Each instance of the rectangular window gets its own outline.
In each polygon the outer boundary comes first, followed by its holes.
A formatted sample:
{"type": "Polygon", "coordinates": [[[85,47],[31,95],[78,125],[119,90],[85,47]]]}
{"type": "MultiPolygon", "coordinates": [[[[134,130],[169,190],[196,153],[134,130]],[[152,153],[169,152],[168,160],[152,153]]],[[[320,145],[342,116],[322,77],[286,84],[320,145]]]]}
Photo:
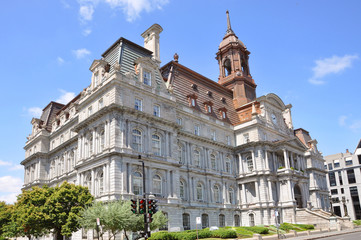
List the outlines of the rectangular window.
{"type": "Polygon", "coordinates": [[[324,167],[324,169],[327,170],[327,164],[325,162],[324,167]]]}
{"type": "Polygon", "coordinates": [[[357,155],[359,164],[361,164],[361,155],[357,155]]]}
{"type": "Polygon", "coordinates": [[[99,109],[103,108],[104,104],[103,99],[100,99],[98,103],[98,105],[99,109]]]}
{"type": "Polygon", "coordinates": [[[343,185],[342,175],[341,171],[338,171],[339,181],[340,185],[343,185]]]}
{"type": "Polygon", "coordinates": [[[350,159],[346,159],[345,162],[346,166],[352,165],[352,158],[350,159]]]}
{"type": "Polygon", "coordinates": [[[141,111],[142,111],[142,100],[141,99],[137,99],[136,97],[135,102],[135,109],[141,111]]]}
{"type": "Polygon", "coordinates": [[[178,125],[182,125],[182,118],[177,118],[177,123],[178,125]]]}
{"type": "Polygon", "coordinates": [[[195,125],[194,128],[194,134],[198,136],[200,135],[200,126],[199,125],[195,125]]]}
{"type": "Polygon", "coordinates": [[[158,105],[154,105],[153,110],[153,115],[159,117],[160,117],[160,106],[158,105]]]}
{"type": "Polygon", "coordinates": [[[328,173],[329,177],[330,186],[336,186],[335,172],[334,174],[334,172],[330,172],[328,173]]]}
{"type": "Polygon", "coordinates": [[[338,190],[336,189],[331,189],[331,194],[333,195],[337,195],[338,194],[338,190]]]}
{"type": "Polygon", "coordinates": [[[340,161],[338,160],[334,160],[333,162],[334,164],[334,168],[340,167],[340,161]]]}
{"type": "Polygon", "coordinates": [[[351,170],[347,170],[347,175],[349,184],[356,183],[355,175],[354,173],[354,169],[349,169],[351,170]]]}
{"type": "Polygon", "coordinates": [[[245,134],[244,135],[243,133],[244,143],[248,143],[250,140],[249,138],[249,134],[247,133],[245,134]]]}
{"type": "Polygon", "coordinates": [[[88,115],[89,117],[92,113],[92,107],[89,107],[88,110],[88,115]]]}
{"type": "Polygon", "coordinates": [[[227,145],[231,145],[231,140],[230,136],[226,136],[226,139],[227,145]]]}
{"type": "Polygon", "coordinates": [[[216,141],[216,131],[215,130],[211,130],[211,139],[214,141],[216,141]]]}
{"type": "Polygon", "coordinates": [[[193,98],[191,98],[191,106],[195,107],[196,103],[196,100],[193,98]]]}
{"type": "Polygon", "coordinates": [[[151,73],[147,71],[143,71],[143,83],[149,86],[151,86],[151,73]]]}
{"type": "Polygon", "coordinates": [[[328,165],[328,169],[331,170],[333,169],[332,163],[329,163],[328,165]]]}
{"type": "Polygon", "coordinates": [[[341,188],[341,194],[344,194],[344,188],[341,188]]]}

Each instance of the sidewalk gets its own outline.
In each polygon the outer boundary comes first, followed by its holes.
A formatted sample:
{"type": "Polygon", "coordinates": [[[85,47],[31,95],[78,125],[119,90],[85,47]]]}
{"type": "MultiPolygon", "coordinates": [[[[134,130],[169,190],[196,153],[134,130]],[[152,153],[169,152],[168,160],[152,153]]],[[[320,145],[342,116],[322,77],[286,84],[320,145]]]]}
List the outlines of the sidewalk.
{"type": "MultiPolygon", "coordinates": [[[[297,232],[293,231],[289,233],[285,234],[281,236],[280,235],[281,239],[304,240],[322,239],[322,238],[334,236],[342,235],[350,233],[359,232],[360,232],[361,235],[361,227],[357,227],[353,229],[347,229],[339,231],[335,229],[334,229],[330,231],[328,229],[320,230],[309,231],[301,232],[297,232]]],[[[260,240],[276,240],[278,239],[277,235],[269,236],[262,236],[258,234],[254,234],[253,238],[251,239],[260,240]]]]}

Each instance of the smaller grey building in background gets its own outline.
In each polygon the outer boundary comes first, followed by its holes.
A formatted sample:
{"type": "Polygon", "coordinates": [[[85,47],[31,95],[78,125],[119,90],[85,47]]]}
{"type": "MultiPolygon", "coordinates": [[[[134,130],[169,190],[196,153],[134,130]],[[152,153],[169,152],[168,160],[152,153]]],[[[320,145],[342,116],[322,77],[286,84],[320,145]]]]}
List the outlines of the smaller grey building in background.
{"type": "Polygon", "coordinates": [[[346,153],[341,153],[325,156],[325,169],[328,170],[327,181],[330,191],[331,197],[333,204],[333,210],[336,215],[344,217],[342,216],[348,215],[352,220],[361,219],[361,208],[360,204],[361,194],[361,139],[356,148],[354,153],[349,152],[347,148],[346,153]]]}

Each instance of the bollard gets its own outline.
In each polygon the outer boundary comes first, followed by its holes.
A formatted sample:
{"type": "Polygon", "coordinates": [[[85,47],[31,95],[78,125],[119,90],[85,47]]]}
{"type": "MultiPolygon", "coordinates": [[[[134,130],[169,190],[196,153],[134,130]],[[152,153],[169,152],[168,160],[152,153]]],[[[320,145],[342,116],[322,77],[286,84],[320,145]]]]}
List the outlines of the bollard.
{"type": "Polygon", "coordinates": [[[292,235],[296,237],[297,235],[297,231],[295,230],[290,230],[290,233],[294,234],[292,235]]]}
{"type": "Polygon", "coordinates": [[[262,240],[262,236],[259,234],[253,234],[253,239],[258,240],[262,240]]]}

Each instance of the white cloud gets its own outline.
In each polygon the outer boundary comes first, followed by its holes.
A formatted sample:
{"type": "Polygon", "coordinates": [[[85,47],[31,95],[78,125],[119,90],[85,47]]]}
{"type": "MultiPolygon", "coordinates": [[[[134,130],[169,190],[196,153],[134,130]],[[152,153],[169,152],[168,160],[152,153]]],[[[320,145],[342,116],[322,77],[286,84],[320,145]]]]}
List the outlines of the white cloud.
{"type": "Polygon", "coordinates": [[[327,75],[340,73],[347,68],[351,67],[354,60],[358,59],[358,55],[346,55],[342,57],[336,56],[335,56],[318,60],[315,61],[316,66],[312,67],[313,75],[309,80],[310,83],[316,85],[320,85],[325,83],[326,82],[322,79],[327,75]]]}
{"type": "Polygon", "coordinates": [[[13,164],[10,162],[8,162],[0,160],[0,166],[10,166],[13,164]]]}
{"type": "Polygon", "coordinates": [[[66,0],[62,0],[60,1],[64,8],[70,8],[70,4],[65,1],[66,0]]]}
{"type": "Polygon", "coordinates": [[[82,33],[84,36],[89,36],[87,35],[91,34],[92,30],[89,28],[85,29],[84,29],[82,33]]]}
{"type": "Polygon", "coordinates": [[[42,113],[42,109],[38,107],[32,107],[28,109],[28,113],[33,117],[37,118],[41,118],[40,117],[42,113]]]}
{"type": "Polygon", "coordinates": [[[354,120],[352,124],[349,125],[349,128],[352,130],[356,130],[361,129],[361,120],[354,120]]]}
{"type": "Polygon", "coordinates": [[[0,195],[0,201],[4,201],[8,204],[12,204],[17,201],[17,196],[22,192],[20,191],[17,192],[3,195],[0,195]]]}
{"type": "Polygon", "coordinates": [[[57,59],[58,64],[61,65],[65,62],[63,58],[59,57],[57,59]]]}
{"type": "Polygon", "coordinates": [[[86,57],[86,56],[91,54],[92,53],[88,50],[84,48],[80,48],[82,49],[73,50],[73,54],[75,55],[77,59],[80,59],[86,57]]]}
{"type": "Polygon", "coordinates": [[[60,89],[59,91],[62,93],[60,97],[55,101],[59,103],[65,104],[69,103],[75,96],[75,93],[73,92],[68,92],[64,90],[60,89]]]}
{"type": "Polygon", "coordinates": [[[24,166],[20,165],[14,165],[14,166],[9,169],[9,170],[14,171],[20,170],[24,170],[24,166]]]}
{"type": "Polygon", "coordinates": [[[2,192],[13,193],[18,192],[20,191],[23,184],[23,183],[22,179],[11,176],[2,176],[4,177],[0,177],[0,193],[2,192]]]}
{"type": "Polygon", "coordinates": [[[79,12],[81,21],[83,22],[91,21],[96,7],[100,2],[102,2],[108,5],[113,9],[121,9],[125,15],[127,21],[131,22],[139,18],[141,13],[145,11],[146,12],[150,12],[154,10],[159,10],[170,1],[168,0],[78,0],[80,7],[79,12]]]}

